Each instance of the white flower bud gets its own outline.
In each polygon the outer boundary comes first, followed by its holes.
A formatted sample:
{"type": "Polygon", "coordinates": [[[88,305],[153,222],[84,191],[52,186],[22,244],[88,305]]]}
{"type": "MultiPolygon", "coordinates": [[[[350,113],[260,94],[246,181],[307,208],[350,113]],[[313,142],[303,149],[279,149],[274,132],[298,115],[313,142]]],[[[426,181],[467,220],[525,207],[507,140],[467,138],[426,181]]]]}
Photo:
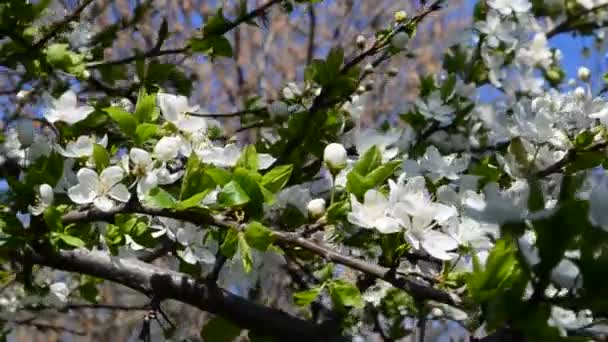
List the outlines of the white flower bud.
{"type": "Polygon", "coordinates": [[[586,96],[586,92],[584,88],[579,86],[574,91],[574,95],[579,99],[584,99],[586,96]]]}
{"type": "Polygon", "coordinates": [[[346,167],[347,161],[347,152],[343,145],[338,143],[331,143],[325,147],[323,157],[324,161],[327,165],[330,170],[335,171],[340,170],[346,167]]]}
{"type": "Polygon", "coordinates": [[[271,117],[275,118],[285,116],[289,114],[289,112],[287,104],[281,101],[273,101],[268,108],[268,111],[271,117]]]}
{"type": "Polygon", "coordinates": [[[586,67],[583,66],[578,69],[577,74],[579,79],[585,82],[589,81],[590,75],[590,70],[586,67]]]}
{"type": "Polygon", "coordinates": [[[363,94],[366,90],[364,86],[359,86],[356,91],[359,94],[363,94]]]}
{"type": "Polygon", "coordinates": [[[397,48],[395,49],[401,50],[405,49],[409,41],[409,36],[404,32],[399,32],[393,36],[391,40],[391,43],[392,47],[397,48]]]}
{"type": "Polygon", "coordinates": [[[40,199],[43,204],[47,206],[51,205],[54,199],[54,193],[53,189],[50,185],[45,183],[45,184],[40,185],[39,190],[40,199]]]}
{"type": "Polygon", "coordinates": [[[18,121],[16,127],[17,131],[18,139],[21,145],[25,147],[29,147],[34,141],[34,129],[32,121],[28,119],[23,119],[18,121]]]}
{"type": "Polygon", "coordinates": [[[326,203],[324,199],[320,198],[318,198],[311,200],[307,205],[307,209],[310,216],[310,217],[314,218],[318,218],[322,216],[325,212],[326,208],[326,203]]]}
{"type": "Polygon", "coordinates": [[[363,49],[365,47],[366,43],[366,38],[362,35],[358,35],[356,38],[356,44],[358,48],[363,49]]]}
{"type": "Polygon", "coordinates": [[[88,70],[84,70],[82,73],[83,80],[84,79],[89,79],[90,77],[91,76],[89,71],[88,70]]]}
{"type": "Polygon", "coordinates": [[[372,73],[374,68],[372,64],[371,63],[367,63],[364,67],[363,72],[366,73],[372,73]]]}
{"type": "Polygon", "coordinates": [[[162,161],[168,161],[176,158],[177,157],[181,142],[179,138],[173,137],[164,137],[159,140],[154,148],[154,154],[156,158],[162,161]]]}

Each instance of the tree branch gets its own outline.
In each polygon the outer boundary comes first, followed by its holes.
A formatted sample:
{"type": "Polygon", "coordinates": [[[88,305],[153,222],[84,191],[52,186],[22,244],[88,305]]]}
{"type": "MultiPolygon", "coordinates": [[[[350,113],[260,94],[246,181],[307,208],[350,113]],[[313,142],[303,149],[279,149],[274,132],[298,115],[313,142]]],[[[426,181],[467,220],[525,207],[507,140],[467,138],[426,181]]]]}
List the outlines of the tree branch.
{"type": "Polygon", "coordinates": [[[51,251],[37,251],[29,248],[19,259],[27,260],[36,264],[61,270],[94,276],[121,284],[159,300],[173,299],[196,307],[203,310],[225,317],[241,327],[255,331],[263,335],[274,336],[280,338],[300,341],[315,340],[320,341],[330,336],[337,337],[335,333],[328,330],[326,326],[291,316],[279,310],[262,306],[232,294],[215,286],[210,286],[185,274],[157,267],[135,259],[119,258],[100,251],[75,250],[51,251]]]}

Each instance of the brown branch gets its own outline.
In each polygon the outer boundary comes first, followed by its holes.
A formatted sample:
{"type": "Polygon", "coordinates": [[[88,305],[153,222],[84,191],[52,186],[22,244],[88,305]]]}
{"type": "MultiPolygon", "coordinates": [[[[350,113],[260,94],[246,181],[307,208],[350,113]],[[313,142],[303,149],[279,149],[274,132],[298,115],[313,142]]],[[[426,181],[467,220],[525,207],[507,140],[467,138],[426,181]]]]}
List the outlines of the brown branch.
{"type": "Polygon", "coordinates": [[[255,331],[263,335],[274,336],[282,340],[287,339],[299,341],[320,340],[330,337],[337,337],[336,332],[328,330],[327,326],[291,316],[279,310],[262,306],[230,293],[216,286],[210,286],[185,274],[162,268],[133,259],[114,257],[102,251],[72,250],[53,251],[50,248],[46,250],[26,250],[18,259],[61,270],[94,276],[121,284],[159,300],[173,299],[196,307],[209,312],[223,316],[244,328],[255,331]]]}
{"type": "Polygon", "coordinates": [[[315,44],[316,20],[316,15],[315,10],[312,4],[308,6],[309,26],[308,38],[307,55],[307,65],[311,63],[314,56],[315,44]]]}

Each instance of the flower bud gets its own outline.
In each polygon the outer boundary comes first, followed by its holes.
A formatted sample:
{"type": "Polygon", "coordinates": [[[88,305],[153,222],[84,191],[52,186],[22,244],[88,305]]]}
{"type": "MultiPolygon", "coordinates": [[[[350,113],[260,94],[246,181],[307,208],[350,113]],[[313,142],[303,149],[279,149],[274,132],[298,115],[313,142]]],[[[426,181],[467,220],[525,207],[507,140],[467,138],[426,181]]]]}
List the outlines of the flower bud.
{"type": "Polygon", "coordinates": [[[280,117],[288,115],[289,113],[288,107],[286,103],[282,101],[273,101],[268,108],[268,111],[271,117],[276,118],[276,117],[280,117]]]}
{"type": "Polygon", "coordinates": [[[51,205],[54,199],[54,191],[52,187],[48,184],[44,184],[40,185],[39,190],[40,199],[42,203],[48,206],[51,205]]]}
{"type": "Polygon", "coordinates": [[[399,70],[397,68],[393,67],[392,67],[387,70],[387,75],[390,77],[394,77],[398,75],[399,70]]]}
{"type": "Polygon", "coordinates": [[[589,81],[590,75],[590,70],[586,67],[583,66],[579,68],[577,72],[578,78],[582,81],[586,82],[589,81]]]}
{"type": "Polygon", "coordinates": [[[361,95],[361,94],[365,93],[366,90],[364,86],[362,86],[362,85],[358,87],[356,91],[357,93],[357,94],[361,95]]]}
{"type": "Polygon", "coordinates": [[[364,67],[363,72],[366,73],[372,73],[374,68],[372,64],[371,63],[367,63],[364,67]]]}
{"type": "Polygon", "coordinates": [[[17,131],[18,139],[21,145],[25,147],[29,147],[34,141],[34,129],[32,121],[28,119],[23,119],[18,121],[16,127],[17,131]]]}
{"type": "Polygon", "coordinates": [[[320,198],[317,198],[312,200],[308,203],[307,208],[309,215],[312,218],[318,218],[322,216],[325,212],[326,208],[326,203],[324,199],[320,198]]]}
{"type": "Polygon", "coordinates": [[[586,96],[586,92],[584,88],[582,87],[578,87],[574,90],[574,94],[576,98],[580,99],[584,99],[586,96]]]}
{"type": "Polygon", "coordinates": [[[338,143],[331,143],[325,147],[323,157],[324,161],[332,172],[334,171],[338,171],[346,167],[347,161],[347,152],[343,145],[338,143]]]}
{"type": "Polygon", "coordinates": [[[394,20],[399,23],[405,21],[407,18],[407,14],[405,11],[401,10],[402,11],[396,11],[394,14],[394,20]]]}
{"type": "Polygon", "coordinates": [[[391,39],[391,43],[392,47],[396,49],[401,50],[405,49],[409,41],[409,36],[404,32],[397,32],[391,39]]]}
{"type": "Polygon", "coordinates": [[[366,38],[362,35],[358,35],[356,38],[356,44],[359,49],[364,49],[366,44],[366,38]]]}

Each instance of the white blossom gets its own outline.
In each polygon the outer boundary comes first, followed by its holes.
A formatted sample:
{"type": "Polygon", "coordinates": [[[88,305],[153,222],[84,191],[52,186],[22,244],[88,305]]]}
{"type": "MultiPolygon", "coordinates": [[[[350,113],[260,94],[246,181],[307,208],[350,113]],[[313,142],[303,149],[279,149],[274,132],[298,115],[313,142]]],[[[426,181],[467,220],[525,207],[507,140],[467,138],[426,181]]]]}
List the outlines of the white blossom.
{"type": "Polygon", "coordinates": [[[431,93],[425,100],[420,99],[416,99],[416,106],[420,114],[429,119],[433,119],[437,121],[442,125],[448,125],[453,121],[454,117],[454,109],[449,105],[445,104],[444,100],[441,97],[441,93],[437,90],[431,93]]]}
{"type": "Polygon", "coordinates": [[[187,114],[195,112],[199,109],[199,106],[190,106],[188,103],[188,98],[184,96],[162,93],[157,94],[158,104],[165,119],[173,124],[182,131],[191,133],[197,131],[205,131],[207,128],[206,118],[189,115],[187,114]]]}
{"type": "Polygon", "coordinates": [[[34,206],[28,206],[29,211],[32,215],[37,216],[43,213],[45,209],[49,207],[53,203],[54,197],[54,190],[50,185],[45,183],[40,185],[37,190],[36,203],[34,206]]]}
{"type": "Polygon", "coordinates": [[[45,111],[44,115],[47,120],[52,123],[62,121],[70,125],[83,120],[94,111],[93,107],[88,105],[82,106],[78,106],[77,94],[71,90],[67,90],[58,100],[52,100],[51,108],[45,111]]]}
{"type": "Polygon", "coordinates": [[[93,203],[99,209],[103,211],[110,211],[117,206],[115,201],[122,202],[127,202],[131,196],[125,185],[120,183],[124,176],[124,170],[117,166],[110,166],[102,171],[99,176],[94,170],[86,168],[80,169],[77,174],[78,184],[72,187],[68,191],[68,196],[74,203],[83,205],[93,203]]]}
{"type": "Polygon", "coordinates": [[[391,209],[389,201],[383,194],[376,190],[370,188],[364,195],[364,200],[361,204],[352,193],[350,198],[351,206],[351,211],[347,217],[349,222],[361,227],[370,229],[375,228],[381,233],[386,234],[398,232],[402,230],[398,221],[394,218],[388,216],[391,209]]]}
{"type": "Polygon", "coordinates": [[[78,137],[75,141],[71,141],[67,143],[65,148],[61,147],[60,145],[56,145],[56,149],[62,156],[70,158],[88,158],[92,156],[93,152],[93,148],[94,144],[98,144],[105,148],[107,147],[108,139],[106,135],[99,139],[94,136],[83,135],[78,137]]]}
{"type": "Polygon", "coordinates": [[[513,13],[524,13],[530,11],[532,5],[529,0],[488,0],[487,2],[488,6],[498,11],[503,15],[510,15],[513,13]]]}

